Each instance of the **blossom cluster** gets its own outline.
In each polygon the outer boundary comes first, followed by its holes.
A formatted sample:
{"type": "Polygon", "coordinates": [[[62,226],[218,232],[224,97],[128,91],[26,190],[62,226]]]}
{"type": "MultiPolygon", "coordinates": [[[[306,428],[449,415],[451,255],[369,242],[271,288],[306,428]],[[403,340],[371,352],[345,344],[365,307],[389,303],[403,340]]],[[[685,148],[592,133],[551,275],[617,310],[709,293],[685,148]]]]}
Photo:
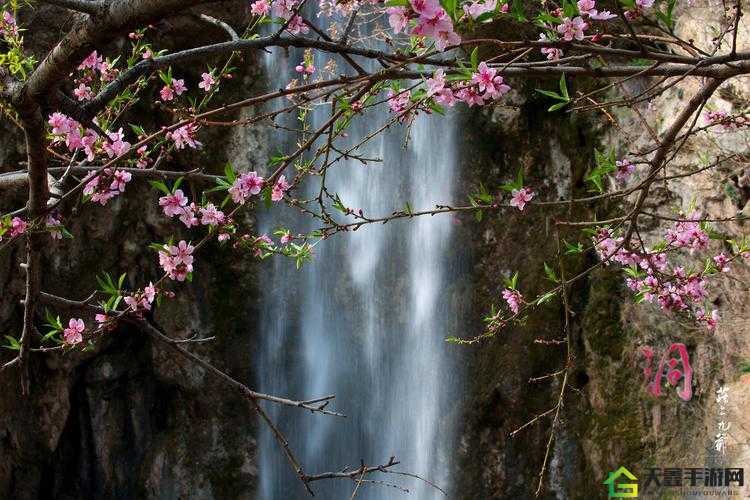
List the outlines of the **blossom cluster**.
{"type": "Polygon", "coordinates": [[[101,138],[98,133],[90,129],[83,129],[79,122],[59,112],[55,112],[49,116],[48,123],[52,127],[53,143],[59,143],[64,141],[70,152],[83,149],[88,161],[92,161],[96,156],[97,152],[103,151],[110,159],[124,155],[130,150],[131,144],[124,140],[124,134],[122,128],[115,132],[107,132],[107,138],[101,138]]]}
{"type": "MultiPolygon", "coordinates": [[[[624,237],[614,237],[609,229],[601,228],[593,238],[595,248],[606,266],[612,261],[628,266],[626,284],[629,289],[638,294],[641,299],[648,302],[656,302],[662,310],[671,312],[692,311],[697,321],[705,324],[707,328],[714,329],[719,313],[714,310],[710,314],[705,312],[701,305],[708,297],[706,277],[717,271],[725,273],[730,271],[730,258],[722,253],[714,256],[702,271],[691,271],[682,266],[670,265],[667,252],[686,248],[690,253],[707,250],[709,245],[709,235],[696,220],[700,215],[694,212],[688,219],[677,222],[666,231],[664,244],[655,249],[642,252],[633,252],[623,246],[624,237]]],[[[746,253],[742,255],[750,258],[750,254],[746,253]]]]}
{"type": "Polygon", "coordinates": [[[103,207],[108,201],[124,192],[126,184],[132,179],[132,173],[122,170],[114,170],[107,168],[98,174],[92,171],[83,179],[86,184],[83,191],[84,195],[90,196],[93,202],[100,203],[103,207]]]}
{"type": "Polygon", "coordinates": [[[165,215],[169,217],[177,216],[182,223],[187,227],[196,226],[200,224],[204,225],[217,226],[225,223],[226,219],[226,215],[212,203],[207,203],[204,207],[199,207],[194,203],[189,203],[189,200],[181,189],[176,189],[172,194],[163,196],[159,198],[159,203],[165,215]]]}
{"type": "Polygon", "coordinates": [[[307,24],[301,16],[297,13],[301,3],[297,0],[275,0],[272,2],[268,0],[257,0],[251,4],[251,10],[252,14],[260,16],[265,16],[270,13],[275,17],[283,19],[286,23],[286,31],[293,35],[304,34],[309,33],[309,28],[307,24]]]}
{"type": "Polygon", "coordinates": [[[163,101],[169,101],[174,100],[175,96],[179,96],[188,90],[183,79],[172,79],[169,83],[165,84],[160,91],[160,96],[163,101]]]}
{"type": "Polygon", "coordinates": [[[149,281],[149,285],[144,288],[143,292],[138,292],[132,295],[126,296],[124,299],[125,304],[130,308],[132,312],[138,314],[144,311],[151,310],[151,305],[154,301],[157,294],[157,290],[153,283],[149,281]]]}
{"type": "Polygon", "coordinates": [[[172,280],[184,281],[193,270],[193,252],[195,247],[183,240],[176,245],[163,244],[163,250],[159,251],[159,264],[172,280]]]}
{"type": "MultiPolygon", "coordinates": [[[[554,9],[550,14],[559,20],[557,25],[550,23],[541,23],[546,30],[539,35],[539,41],[551,43],[561,40],[567,42],[582,41],[586,35],[586,31],[591,27],[591,21],[608,21],[618,16],[607,10],[598,10],[596,0],[578,0],[572,13],[561,8],[554,9]],[[577,9],[577,15],[574,14],[577,9]]],[[[640,16],[644,10],[653,6],[654,0],[636,0],[633,8],[624,12],[627,19],[634,19],[640,16]]],[[[550,46],[544,46],[539,50],[550,60],[559,60],[564,54],[563,50],[558,47],[550,46]]]]}
{"type": "MultiPolygon", "coordinates": [[[[458,102],[463,102],[470,107],[483,105],[489,102],[499,99],[510,91],[511,87],[505,83],[504,78],[498,74],[498,70],[490,67],[486,62],[480,62],[468,81],[460,81],[449,83],[446,78],[445,71],[441,68],[436,70],[431,78],[426,79],[426,97],[433,99],[439,105],[451,107],[458,102]]],[[[390,89],[388,93],[388,105],[391,111],[396,114],[403,120],[407,118],[410,112],[412,95],[409,90],[396,90],[390,89]]]]}
{"type": "MultiPolygon", "coordinates": [[[[443,51],[449,46],[456,45],[461,42],[461,38],[454,30],[453,21],[443,7],[435,0],[410,0],[410,6],[387,7],[388,21],[391,27],[396,34],[403,32],[412,35],[422,36],[432,39],[439,50],[443,51]]],[[[474,10],[483,9],[486,7],[478,7],[474,10]]]]}
{"type": "Polygon", "coordinates": [[[504,299],[507,303],[509,307],[514,314],[518,314],[523,303],[523,298],[521,294],[516,290],[507,288],[503,290],[502,295],[504,299]]]}
{"type": "Polygon", "coordinates": [[[14,17],[11,13],[7,11],[3,11],[0,20],[0,35],[8,35],[14,37],[19,34],[18,27],[16,21],[14,17]]]}
{"type": "Polygon", "coordinates": [[[706,122],[710,125],[714,125],[721,124],[724,130],[738,129],[739,128],[750,126],[750,120],[747,116],[743,114],[735,116],[729,116],[725,111],[708,111],[705,115],[706,122]]]}
{"type": "Polygon", "coordinates": [[[26,221],[18,217],[12,217],[14,218],[0,219],[0,241],[2,241],[4,235],[10,238],[14,238],[26,232],[28,226],[26,221]]]}
{"type": "Polygon", "coordinates": [[[179,150],[183,149],[187,146],[193,149],[198,149],[202,147],[202,143],[197,140],[196,137],[198,128],[195,123],[189,123],[165,134],[166,138],[173,141],[176,149],[179,150]]]}
{"type": "Polygon", "coordinates": [[[73,83],[75,87],[73,93],[79,101],[87,101],[93,99],[94,93],[92,86],[96,83],[106,83],[115,79],[119,72],[110,62],[106,60],[94,50],[81,63],[77,69],[83,73],[80,76],[74,79],[73,83]]]}

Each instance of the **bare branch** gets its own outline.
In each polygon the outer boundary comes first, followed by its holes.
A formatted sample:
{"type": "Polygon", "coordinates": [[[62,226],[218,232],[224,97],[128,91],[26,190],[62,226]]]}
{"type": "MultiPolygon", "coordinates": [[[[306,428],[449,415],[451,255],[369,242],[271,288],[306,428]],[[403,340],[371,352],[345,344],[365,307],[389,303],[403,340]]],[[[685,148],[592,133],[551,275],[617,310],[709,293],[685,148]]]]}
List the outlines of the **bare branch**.
{"type": "Polygon", "coordinates": [[[104,2],[100,0],[40,0],[44,3],[73,10],[79,12],[88,14],[92,16],[98,16],[102,15],[106,6],[104,2]]]}
{"type": "Polygon", "coordinates": [[[218,27],[225,31],[229,35],[230,39],[234,41],[239,40],[239,37],[235,30],[227,23],[211,16],[205,14],[201,14],[196,17],[203,21],[218,27]]]}

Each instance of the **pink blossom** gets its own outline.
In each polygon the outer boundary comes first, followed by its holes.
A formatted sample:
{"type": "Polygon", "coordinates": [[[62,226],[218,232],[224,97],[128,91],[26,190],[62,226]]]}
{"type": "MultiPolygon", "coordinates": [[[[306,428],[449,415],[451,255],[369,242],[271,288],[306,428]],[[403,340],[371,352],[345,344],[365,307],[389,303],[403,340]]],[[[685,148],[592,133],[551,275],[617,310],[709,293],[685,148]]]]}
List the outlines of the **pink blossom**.
{"type": "Polygon", "coordinates": [[[79,101],[91,100],[93,98],[93,94],[90,87],[84,84],[85,83],[80,83],[79,85],[73,92],[79,101]]]}
{"type": "Polygon", "coordinates": [[[284,175],[281,175],[277,181],[272,189],[271,198],[274,202],[280,201],[283,197],[285,192],[290,188],[290,184],[287,181],[284,175]]]}
{"type": "Polygon", "coordinates": [[[108,315],[100,313],[95,314],[95,320],[97,323],[99,328],[102,328],[105,324],[111,320],[111,319],[108,315]]]}
{"type": "Polygon", "coordinates": [[[206,225],[219,225],[223,223],[225,219],[224,213],[216,208],[212,203],[208,203],[205,207],[201,207],[199,210],[201,217],[201,224],[206,225]]]}
{"type": "Polygon", "coordinates": [[[230,235],[227,233],[219,233],[218,237],[217,238],[219,242],[223,242],[229,239],[230,239],[230,235]]]}
{"type": "Polygon", "coordinates": [[[179,215],[183,212],[183,208],[188,204],[188,198],[184,196],[183,190],[177,189],[173,194],[160,197],[159,200],[159,204],[162,208],[165,215],[171,217],[179,215]]]}
{"type": "MultiPolygon", "coordinates": [[[[546,55],[548,60],[558,60],[563,55],[563,51],[561,49],[554,47],[542,47],[540,50],[542,54],[546,55]]],[[[539,36],[539,40],[543,42],[549,41],[545,33],[541,33],[539,36]]]]}
{"type": "Polygon", "coordinates": [[[131,180],[132,176],[130,172],[118,170],[115,170],[113,176],[113,180],[110,186],[110,190],[114,191],[125,192],[125,185],[131,180]]]}
{"type": "Polygon", "coordinates": [[[254,253],[255,257],[261,257],[263,249],[271,249],[273,246],[273,240],[266,234],[262,234],[255,239],[254,243],[256,246],[254,253]]]}
{"type": "Polygon", "coordinates": [[[79,343],[83,341],[82,333],[85,329],[85,322],[81,319],[77,319],[71,318],[69,321],[69,326],[63,330],[63,334],[65,342],[69,344],[74,345],[79,343]]]}
{"type": "MultiPolygon", "coordinates": [[[[666,241],[677,248],[688,247],[692,253],[697,250],[703,250],[708,247],[709,237],[700,227],[699,223],[690,221],[676,222],[673,228],[668,229],[665,236],[666,241]]],[[[699,214],[695,213],[691,215],[691,219],[699,219],[699,214]]]]}
{"type": "Polygon", "coordinates": [[[197,217],[197,212],[198,208],[195,203],[191,203],[183,208],[182,211],[179,215],[179,220],[188,228],[199,225],[199,221],[197,217]]]}
{"type": "Polygon", "coordinates": [[[62,223],[59,217],[55,214],[49,214],[46,219],[45,224],[46,228],[50,233],[52,239],[63,239],[62,223]]]}
{"type": "Polygon", "coordinates": [[[730,271],[729,262],[730,260],[723,252],[713,257],[713,261],[714,261],[720,271],[726,273],[730,271]]]}
{"type": "Polygon", "coordinates": [[[251,11],[253,15],[267,15],[270,11],[271,6],[267,0],[257,0],[251,4],[251,11]]]}
{"type": "Polygon", "coordinates": [[[615,178],[619,181],[623,181],[627,179],[635,170],[635,166],[626,158],[625,159],[616,161],[616,171],[615,178]]]}
{"type": "Polygon", "coordinates": [[[436,0],[410,0],[410,4],[413,10],[417,13],[421,15],[429,16],[433,15],[438,11],[442,9],[439,4],[436,0]]]}
{"type": "Polygon", "coordinates": [[[194,139],[197,132],[197,127],[194,123],[190,123],[166,134],[167,138],[173,140],[175,144],[175,148],[179,150],[183,149],[186,145],[194,149],[202,147],[202,143],[194,139]]]}
{"type": "Polygon", "coordinates": [[[520,310],[520,306],[523,302],[523,297],[518,291],[506,288],[502,293],[503,298],[507,303],[509,307],[514,314],[518,314],[520,310]]]}
{"type": "MultiPolygon", "coordinates": [[[[97,176],[95,172],[91,172],[82,180],[87,181],[83,193],[91,196],[91,200],[104,206],[111,199],[115,197],[120,193],[119,189],[115,190],[110,189],[105,182],[100,182],[105,177],[114,177],[113,172],[109,169],[105,169],[102,173],[97,176]]],[[[122,176],[121,180],[125,178],[122,176]]],[[[118,188],[120,181],[118,181],[118,188]]]]}
{"type": "MultiPolygon", "coordinates": [[[[84,136],[81,139],[81,144],[86,154],[88,161],[93,161],[95,157],[95,145],[98,139],[98,134],[90,129],[87,129],[84,136]]],[[[122,143],[123,145],[128,143],[122,143]]]]}
{"type": "Polygon", "coordinates": [[[295,67],[295,71],[299,73],[304,73],[310,75],[314,73],[316,69],[314,65],[310,64],[309,65],[307,64],[303,61],[295,67]]]}
{"type": "Polygon", "coordinates": [[[306,35],[309,31],[309,28],[301,16],[295,15],[288,24],[286,30],[293,35],[297,35],[301,33],[306,35]]]}
{"type": "Polygon", "coordinates": [[[464,4],[463,7],[465,14],[475,19],[487,12],[491,12],[495,10],[497,4],[497,0],[486,0],[482,3],[478,2],[480,1],[475,1],[470,4],[464,4]]]}
{"type": "Polygon", "coordinates": [[[558,26],[557,30],[563,37],[564,41],[571,41],[575,38],[577,40],[583,40],[584,36],[584,30],[588,29],[588,24],[580,17],[576,17],[572,19],[568,18],[563,18],[563,23],[558,26]]]}
{"type": "Polygon", "coordinates": [[[395,33],[397,34],[403,31],[405,31],[408,24],[409,19],[407,15],[407,10],[403,7],[390,7],[385,10],[389,17],[388,20],[389,24],[395,33]]]}
{"type": "Polygon", "coordinates": [[[417,25],[410,31],[414,35],[420,35],[433,38],[438,49],[443,51],[446,47],[460,43],[461,39],[454,31],[453,23],[445,10],[432,0],[413,0],[412,6],[418,5],[421,10],[414,9],[421,15],[417,20],[417,25]]]}
{"type": "Polygon", "coordinates": [[[596,6],[595,0],[578,0],[577,5],[579,11],[581,15],[590,15],[591,11],[596,12],[595,8],[596,6]]]}
{"type": "Polygon", "coordinates": [[[148,152],[147,154],[148,147],[147,145],[143,145],[136,150],[137,154],[139,155],[136,164],[137,168],[142,169],[146,168],[151,161],[148,157],[148,152]]]}
{"type": "Polygon", "coordinates": [[[232,186],[229,190],[229,193],[235,203],[243,204],[249,196],[259,194],[264,184],[264,179],[257,175],[256,171],[254,171],[243,174],[235,180],[232,186]]]}
{"type": "Polygon", "coordinates": [[[73,129],[78,127],[78,123],[74,120],[59,112],[55,112],[49,116],[48,122],[52,127],[52,134],[66,134],[73,129]]]}
{"type": "Polygon", "coordinates": [[[160,96],[163,101],[169,101],[173,100],[175,96],[174,91],[171,86],[167,85],[165,85],[160,91],[160,96]]]}
{"type": "Polygon", "coordinates": [[[129,142],[123,140],[124,138],[123,129],[121,128],[116,132],[108,132],[109,141],[105,141],[102,146],[109,158],[118,157],[123,155],[128,152],[131,146],[129,142]]]}
{"type": "Polygon", "coordinates": [[[474,86],[470,87],[464,88],[455,93],[455,97],[459,100],[466,103],[469,107],[473,107],[475,105],[481,106],[485,104],[484,98],[474,86]]]}
{"type": "Polygon", "coordinates": [[[525,188],[514,190],[512,192],[512,197],[510,203],[511,206],[516,207],[521,211],[523,211],[527,203],[533,198],[535,193],[528,187],[523,187],[525,188]]]}
{"type": "Polygon", "coordinates": [[[595,20],[606,21],[617,17],[617,14],[612,14],[609,10],[601,11],[600,12],[592,11],[589,15],[589,19],[595,20]]]}
{"type": "Polygon", "coordinates": [[[485,61],[478,64],[478,72],[472,75],[472,82],[478,86],[480,92],[484,92],[484,97],[489,98],[497,98],[503,95],[509,91],[510,87],[504,83],[503,76],[496,76],[497,70],[489,68],[485,61]]]}
{"type": "Polygon", "coordinates": [[[427,97],[433,97],[435,101],[439,104],[451,107],[455,104],[456,100],[452,90],[446,86],[444,70],[441,68],[435,71],[433,78],[427,79],[427,97]]]}
{"type": "Polygon", "coordinates": [[[10,227],[9,236],[11,238],[17,237],[25,232],[27,228],[27,223],[22,219],[18,217],[13,217],[10,227]]]}
{"type": "Polygon", "coordinates": [[[407,90],[405,91],[395,91],[391,89],[388,93],[388,98],[387,102],[391,112],[401,115],[402,120],[406,118],[405,114],[409,106],[411,93],[407,90]]]}
{"type": "Polygon", "coordinates": [[[437,94],[445,88],[445,74],[444,69],[440,68],[435,71],[432,78],[427,79],[427,96],[430,97],[437,94]]]}
{"type": "Polygon", "coordinates": [[[11,36],[18,36],[18,27],[15,19],[11,13],[7,10],[3,12],[2,19],[0,23],[0,34],[7,34],[11,36]]]}
{"type": "Polygon", "coordinates": [[[153,53],[150,49],[146,49],[143,53],[142,55],[142,59],[147,60],[147,59],[151,59],[153,57],[153,53]]]}
{"type": "Polygon", "coordinates": [[[294,238],[290,233],[286,232],[281,236],[280,241],[281,245],[285,245],[289,243],[294,240],[294,238]]]}
{"type": "Polygon", "coordinates": [[[149,285],[144,288],[144,296],[146,299],[148,303],[153,303],[154,300],[156,296],[158,290],[155,288],[152,282],[149,282],[149,285]]]}
{"type": "Polygon", "coordinates": [[[702,308],[696,311],[696,318],[699,322],[703,322],[706,324],[706,328],[710,331],[714,330],[717,324],[719,317],[718,310],[714,309],[708,317],[702,308]]]}
{"type": "Polygon", "coordinates": [[[202,89],[206,92],[209,92],[211,88],[215,85],[216,81],[212,75],[212,74],[204,72],[201,76],[202,80],[197,86],[202,89]]]}
{"type": "Polygon", "coordinates": [[[105,61],[100,64],[100,77],[102,81],[106,82],[113,81],[119,71],[113,68],[109,62],[105,61]]]}
{"type": "Polygon", "coordinates": [[[183,79],[173,79],[172,82],[172,87],[174,90],[175,94],[179,96],[187,90],[187,88],[185,84],[183,79]]]}
{"type": "Polygon", "coordinates": [[[102,56],[98,56],[96,49],[84,59],[78,67],[79,70],[90,68],[90,69],[95,70],[99,68],[103,60],[102,56]]]}
{"type": "Polygon", "coordinates": [[[179,281],[184,281],[188,274],[193,271],[193,258],[192,254],[194,250],[193,246],[182,240],[176,245],[164,245],[163,250],[159,252],[159,262],[161,266],[171,279],[179,281]]]}
{"type": "Polygon", "coordinates": [[[647,9],[653,6],[654,2],[654,0],[636,0],[635,2],[637,7],[644,9],[647,9]]]}

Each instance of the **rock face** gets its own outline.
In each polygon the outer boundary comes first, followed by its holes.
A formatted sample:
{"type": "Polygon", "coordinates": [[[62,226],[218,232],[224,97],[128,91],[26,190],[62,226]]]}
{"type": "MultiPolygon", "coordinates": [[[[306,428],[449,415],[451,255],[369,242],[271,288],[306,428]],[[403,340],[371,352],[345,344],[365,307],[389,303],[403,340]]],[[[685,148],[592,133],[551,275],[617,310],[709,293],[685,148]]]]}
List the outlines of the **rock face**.
{"type": "MultiPolygon", "coordinates": [[[[742,375],[742,362],[750,357],[746,325],[750,324],[749,267],[738,261],[732,271],[737,280],[721,277],[713,281],[709,301],[721,310],[722,319],[714,334],[647,304],[636,305],[615,267],[599,269],[571,290],[573,366],[570,381],[573,390],[567,394],[544,478],[545,498],[607,498],[603,480],[621,465],[644,475],[649,467],[741,467],[748,464],[748,375],[742,375]],[[650,345],[658,356],[674,342],[686,343],[693,372],[693,399],[683,402],[672,388],[657,398],[646,391],[641,348],[650,345]],[[725,454],[717,453],[713,445],[722,420],[731,425],[725,454]],[[730,393],[725,415],[718,415],[716,390],[723,385],[730,393]]],[[[511,438],[510,433],[556,405],[561,377],[535,382],[529,380],[564,368],[565,346],[534,343],[534,339],[563,338],[563,312],[558,302],[531,317],[524,327],[507,329],[500,337],[474,349],[465,419],[456,474],[458,498],[533,498],[550,432],[551,416],[544,416],[511,438]]],[[[551,200],[585,194],[582,175],[593,162],[593,148],[614,148],[619,158],[650,143],[649,131],[634,117],[614,114],[622,129],[637,132],[624,137],[605,115],[580,115],[573,119],[547,113],[532,89],[555,84],[541,82],[518,91],[513,107],[475,116],[465,146],[468,172],[477,173],[466,188],[469,193],[479,180],[494,186],[510,181],[521,167],[532,185],[541,186],[540,199],[551,200]]],[[[748,133],[709,132],[690,140],[668,168],[668,175],[682,174],[713,161],[716,153],[741,155],[722,167],[654,186],[647,211],[668,215],[671,208],[687,211],[694,207],[711,218],[735,217],[739,210],[748,216],[747,161],[748,133]]],[[[555,249],[539,250],[554,238],[553,228],[546,216],[532,210],[521,218],[516,213],[487,218],[467,231],[475,246],[475,305],[500,302],[501,279],[519,269],[523,294],[532,298],[549,287],[543,272],[543,262],[556,262],[555,249]]],[[[713,2],[692,2],[692,7],[680,13],[679,37],[701,44],[711,41],[720,11],[713,2]]],[[[640,108],[648,124],[661,133],[698,88],[693,82],[672,88],[653,105],[640,108]]],[[[733,114],[745,110],[749,92],[742,80],[725,84],[707,106],[733,114]]],[[[593,220],[623,213],[617,206],[588,206],[573,214],[593,220]]],[[[654,243],[663,233],[651,219],[641,217],[643,239],[654,243]]],[[[747,223],[717,224],[716,228],[727,236],[747,235],[747,223]]],[[[578,262],[566,259],[571,274],[595,262],[595,255],[587,254],[578,262]]],[[[626,90],[634,94],[650,82],[630,82],[626,90]]],[[[729,249],[713,243],[709,256],[729,249]]],[[[568,218],[568,210],[547,217],[568,218]]],[[[746,23],[739,38],[748,40],[746,23]]]]}
{"type": "MultiPolygon", "coordinates": [[[[12,369],[0,375],[0,498],[28,499],[51,498],[243,499],[253,497],[256,480],[255,418],[245,402],[215,383],[206,373],[169,355],[137,331],[123,327],[88,353],[33,355],[31,395],[20,397],[12,369]]],[[[739,467],[748,463],[748,376],[741,376],[739,364],[750,357],[746,328],[750,321],[747,265],[737,263],[736,280],[719,280],[711,299],[722,310],[722,321],[713,335],[645,306],[635,306],[616,269],[600,269],[571,289],[573,369],[544,478],[546,498],[607,497],[601,481],[621,464],[638,472],[649,466],[700,467],[708,463],[739,467]],[[646,393],[638,353],[645,344],[660,351],[676,340],[687,344],[694,373],[693,400],[684,403],[672,392],[658,399],[646,393]],[[727,420],[733,425],[726,457],[711,452],[718,419],[715,391],[720,384],[730,389],[727,420]]],[[[564,368],[566,345],[534,342],[563,339],[563,307],[554,302],[516,328],[467,351],[469,373],[456,458],[455,499],[533,498],[549,435],[550,417],[544,416],[511,438],[510,433],[556,405],[560,377],[529,383],[529,379],[564,368]]],[[[620,156],[646,143],[645,134],[624,139],[614,132],[605,116],[547,114],[548,103],[532,91],[550,82],[517,83],[510,107],[466,115],[464,192],[471,193],[480,180],[492,188],[508,181],[520,167],[543,200],[558,200],[585,193],[584,174],[592,162],[594,147],[614,146],[620,156]]],[[[244,256],[216,246],[197,265],[196,279],[176,300],[165,302],[152,319],[173,338],[216,337],[212,342],[192,345],[190,349],[248,383],[252,379],[258,269],[244,256]]],[[[154,203],[116,201],[110,210],[83,208],[72,230],[77,235],[85,227],[89,239],[51,243],[44,289],[70,298],[83,299],[96,285],[94,272],[127,273],[126,283],[136,286],[156,275],[156,258],[138,247],[140,241],[162,241],[179,229],[160,216],[154,203]]],[[[481,318],[490,303],[499,301],[503,278],[521,269],[521,288],[529,298],[547,288],[542,264],[556,262],[554,218],[571,216],[567,210],[548,213],[528,208],[525,214],[486,215],[480,223],[468,218],[458,226],[474,255],[474,271],[450,291],[474,306],[476,322],[466,327],[469,334],[481,332],[481,318]]],[[[657,188],[650,211],[657,211],[659,202],[686,210],[691,203],[713,217],[728,217],[748,208],[750,170],[746,164],[735,163],[657,188]]],[[[19,246],[0,254],[0,333],[18,335],[22,308],[18,303],[24,284],[16,266],[23,249],[19,246]]],[[[209,153],[218,167],[228,158],[241,159],[246,169],[265,156],[263,139],[249,133],[211,131],[221,148],[209,153]]],[[[691,142],[670,168],[672,174],[698,164],[701,152],[719,145],[746,156],[747,136],[706,134],[691,142]]],[[[683,39],[708,40],[715,8],[698,0],[682,17],[683,39]]],[[[676,87],[652,110],[643,108],[648,122],[660,131],[696,88],[676,87]]],[[[2,169],[13,170],[21,158],[20,139],[7,123],[0,123],[0,157],[2,169]]],[[[744,109],[748,87],[737,84],[724,86],[711,105],[728,111],[744,109]]],[[[577,207],[574,216],[603,217],[618,206],[577,207]]],[[[589,253],[565,262],[571,275],[596,261],[589,253]]],[[[256,83],[252,60],[234,85],[247,86],[256,83]]],[[[51,26],[57,11],[38,9],[35,22],[51,26]]],[[[147,187],[133,185],[133,200],[157,199],[147,187]]],[[[720,226],[728,234],[747,232],[747,225],[720,226]]],[[[0,210],[18,206],[20,198],[2,198],[0,210]]],[[[180,22],[163,30],[166,38],[177,39],[180,22]]],[[[179,156],[186,169],[198,157],[179,156]]],[[[659,234],[653,225],[643,235],[653,239],[659,234]]],[[[40,52],[50,41],[38,40],[40,52]]]]}
{"type": "MultiPolygon", "coordinates": [[[[132,328],[122,328],[105,338],[92,352],[67,354],[32,354],[32,392],[27,398],[19,395],[17,375],[12,369],[0,374],[3,390],[0,403],[0,498],[27,499],[54,498],[251,499],[256,483],[255,417],[246,401],[236,396],[201,370],[176,358],[132,328]]],[[[125,287],[138,287],[159,276],[155,252],[142,250],[144,242],[165,241],[171,235],[179,236],[180,228],[158,211],[157,194],[142,182],[129,184],[129,195],[107,207],[72,208],[76,216],[70,232],[87,237],[49,243],[43,289],[62,296],[81,300],[97,287],[94,274],[105,271],[115,276],[126,273],[125,287]]],[[[252,260],[230,249],[214,245],[196,269],[195,282],[158,308],[152,320],[169,336],[180,339],[216,337],[212,342],[191,344],[190,350],[248,384],[253,379],[255,280],[236,277],[254,275],[252,260]]],[[[22,313],[23,276],[17,267],[24,252],[21,244],[0,253],[0,333],[19,336],[22,313]]],[[[16,169],[23,157],[20,137],[7,122],[1,123],[0,156],[3,171],[16,169]]],[[[192,44],[217,34],[188,24],[190,20],[177,18],[159,29],[162,45],[179,42],[180,33],[193,32],[192,44]]],[[[213,137],[205,143],[222,145],[217,150],[203,152],[212,159],[211,167],[220,170],[228,158],[224,148],[247,147],[225,129],[205,131],[213,137]]],[[[30,22],[46,33],[57,34],[56,21],[71,19],[59,11],[39,7],[30,22]]],[[[251,87],[258,80],[254,62],[247,59],[235,81],[227,83],[227,99],[241,87],[251,87]]],[[[167,169],[195,168],[197,155],[184,154],[170,161],[167,169]]],[[[22,193],[9,197],[4,193],[0,203],[1,212],[23,205],[22,193]]],[[[54,42],[49,37],[34,37],[34,47],[41,53],[54,42]]],[[[65,321],[69,316],[65,310],[55,310],[65,321]]],[[[225,13],[239,6],[225,3],[225,13]]],[[[83,317],[87,324],[93,324],[93,317],[83,317]]],[[[191,81],[199,81],[199,75],[190,74],[191,81]]]]}

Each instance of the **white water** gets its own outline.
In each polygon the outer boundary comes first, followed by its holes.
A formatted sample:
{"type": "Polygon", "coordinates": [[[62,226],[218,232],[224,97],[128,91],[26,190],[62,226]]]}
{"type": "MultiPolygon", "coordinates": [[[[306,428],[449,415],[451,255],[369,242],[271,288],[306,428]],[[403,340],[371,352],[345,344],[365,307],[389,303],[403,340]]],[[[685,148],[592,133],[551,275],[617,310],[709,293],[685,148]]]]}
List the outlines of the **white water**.
{"type": "MultiPolygon", "coordinates": [[[[368,466],[386,463],[392,454],[402,463],[393,470],[414,472],[448,488],[454,426],[447,417],[462,374],[453,359],[458,348],[444,342],[445,337],[459,333],[461,315],[445,290],[458,270],[451,216],[442,215],[366,226],[356,232],[338,234],[316,246],[314,260],[297,271],[293,261],[278,256],[265,262],[267,277],[261,304],[261,349],[255,366],[261,391],[302,399],[336,394],[332,407],[348,415],[346,419],[266,405],[308,474],[358,467],[363,459],[368,466]]],[[[406,128],[397,125],[362,149],[363,156],[383,158],[383,163],[339,163],[328,172],[327,189],[338,194],[348,207],[364,209],[369,216],[387,215],[409,203],[414,211],[452,202],[456,160],[454,118],[437,116],[420,116],[412,129],[407,149],[402,148],[406,128]]],[[[270,433],[262,428],[259,443],[259,499],[301,499],[307,495],[270,433]]],[[[420,499],[445,498],[439,491],[414,479],[382,474],[369,477],[398,484],[410,490],[410,495],[388,486],[364,485],[357,494],[358,499],[420,499]]],[[[285,86],[303,55],[293,52],[288,59],[281,51],[267,58],[266,67],[271,89],[285,86]]],[[[389,114],[384,108],[354,122],[349,132],[351,145],[387,121],[389,114]]],[[[312,484],[319,499],[350,498],[354,483],[346,480],[330,480],[312,484]]],[[[282,216],[293,231],[304,232],[319,225],[287,210],[282,216]]],[[[261,219],[261,229],[271,232],[281,217],[276,209],[261,219]]],[[[330,108],[323,108],[312,117],[317,125],[329,117],[330,108]]],[[[289,142],[271,145],[273,150],[294,147],[289,142]]],[[[318,178],[314,178],[308,192],[317,194],[318,178]]]]}

